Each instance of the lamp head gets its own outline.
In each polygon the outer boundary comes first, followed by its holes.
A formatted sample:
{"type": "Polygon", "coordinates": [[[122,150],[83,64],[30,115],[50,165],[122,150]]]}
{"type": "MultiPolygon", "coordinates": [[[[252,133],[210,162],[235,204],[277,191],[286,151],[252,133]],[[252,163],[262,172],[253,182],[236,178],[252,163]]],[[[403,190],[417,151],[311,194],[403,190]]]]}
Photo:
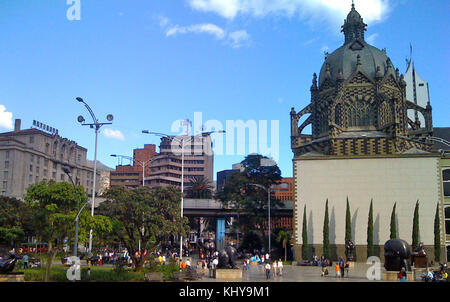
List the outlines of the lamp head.
{"type": "Polygon", "coordinates": [[[112,154],[109,156],[113,157],[117,157],[117,155],[116,154],[112,154]]]}
{"type": "Polygon", "coordinates": [[[114,120],[113,119],[113,115],[112,114],[108,114],[107,116],[107,120],[110,121],[114,120]]]}
{"type": "Polygon", "coordinates": [[[82,98],[81,97],[77,97],[76,100],[79,102],[84,102],[82,98]]]}
{"type": "Polygon", "coordinates": [[[83,123],[85,121],[84,117],[80,115],[80,117],[79,115],[77,119],[79,123],[83,123]]]}

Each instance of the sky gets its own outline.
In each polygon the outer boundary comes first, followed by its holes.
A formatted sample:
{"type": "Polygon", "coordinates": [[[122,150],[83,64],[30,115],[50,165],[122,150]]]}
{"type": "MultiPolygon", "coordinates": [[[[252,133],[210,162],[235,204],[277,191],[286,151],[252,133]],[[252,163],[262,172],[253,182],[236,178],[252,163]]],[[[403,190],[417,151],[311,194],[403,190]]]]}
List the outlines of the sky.
{"type": "MultiPolygon", "coordinates": [[[[215,173],[243,160],[246,154],[257,152],[276,159],[284,177],[292,177],[292,155],[290,147],[290,109],[294,107],[298,111],[310,103],[310,89],[313,72],[319,73],[324,60],[324,52],[332,52],[343,44],[344,37],[339,29],[351,7],[351,0],[56,0],[0,0],[0,132],[12,130],[14,119],[22,119],[22,128],[30,128],[34,119],[58,129],[60,135],[75,141],[88,150],[88,159],[94,159],[94,131],[77,123],[77,117],[82,114],[88,123],[91,119],[89,113],[75,98],[81,96],[91,108],[100,122],[105,122],[108,114],[114,115],[113,124],[102,127],[99,135],[98,160],[112,168],[119,162],[109,154],[132,156],[134,148],[141,148],[146,144],[159,144],[159,137],[142,134],[143,129],[174,135],[179,134],[178,119],[193,120],[193,130],[199,130],[201,125],[214,126],[205,130],[216,130],[221,124],[226,131],[227,122],[256,124],[258,133],[267,133],[268,145],[252,136],[244,140],[224,140],[233,133],[213,134],[216,151],[214,166],[215,173]]],[[[450,106],[447,99],[450,94],[449,54],[450,2],[445,0],[426,1],[416,0],[355,0],[355,5],[367,24],[366,41],[380,49],[385,48],[395,67],[404,74],[412,43],[415,67],[422,78],[429,82],[434,127],[449,127],[450,106]]]]}

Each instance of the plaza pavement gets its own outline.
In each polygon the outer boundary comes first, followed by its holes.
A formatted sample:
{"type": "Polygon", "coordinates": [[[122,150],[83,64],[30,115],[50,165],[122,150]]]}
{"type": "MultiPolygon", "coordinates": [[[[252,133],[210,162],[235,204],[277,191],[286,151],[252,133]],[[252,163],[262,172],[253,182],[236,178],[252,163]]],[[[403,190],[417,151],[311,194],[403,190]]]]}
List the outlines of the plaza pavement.
{"type": "MultiPolygon", "coordinates": [[[[297,266],[285,265],[283,268],[283,275],[274,277],[271,271],[271,278],[267,281],[263,265],[251,265],[248,271],[244,270],[242,280],[233,280],[209,278],[207,273],[202,279],[197,281],[204,282],[280,282],[385,282],[387,281],[368,280],[366,275],[370,265],[363,263],[355,263],[355,267],[350,269],[348,275],[346,274],[344,278],[336,277],[334,267],[328,267],[329,275],[321,278],[321,267],[313,266],[297,266]]],[[[385,270],[382,266],[381,273],[385,270]]]]}

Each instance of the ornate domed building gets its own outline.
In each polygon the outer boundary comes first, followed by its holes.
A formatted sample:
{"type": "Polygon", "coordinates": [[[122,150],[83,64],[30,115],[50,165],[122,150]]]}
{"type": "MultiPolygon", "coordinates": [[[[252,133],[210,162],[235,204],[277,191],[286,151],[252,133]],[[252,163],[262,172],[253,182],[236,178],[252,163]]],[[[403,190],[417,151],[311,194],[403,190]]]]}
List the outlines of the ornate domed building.
{"type": "MultiPolygon", "coordinates": [[[[396,215],[397,237],[412,243],[413,220],[415,205],[419,199],[420,240],[424,242],[428,253],[433,254],[434,230],[434,220],[437,204],[443,204],[439,154],[432,153],[432,145],[425,137],[432,135],[432,109],[429,102],[424,108],[406,98],[406,83],[387,55],[386,50],[381,50],[365,42],[366,24],[353,5],[342,27],[345,41],[341,47],[326,56],[318,78],[314,73],[311,89],[311,103],[298,112],[292,107],[291,114],[291,147],[294,154],[293,164],[294,176],[294,249],[296,260],[322,255],[325,241],[330,243],[330,257],[334,260],[345,254],[346,202],[349,199],[351,218],[351,235],[356,247],[356,259],[364,262],[367,258],[367,235],[369,208],[373,199],[373,241],[375,254],[383,258],[383,245],[390,237],[391,212],[396,203],[396,215]],[[324,238],[323,232],[325,211],[329,213],[329,238],[324,238]],[[308,255],[302,255],[303,233],[307,233],[308,255]],[[422,119],[410,120],[407,111],[420,114],[422,119]],[[311,134],[301,133],[309,124],[313,130],[311,134]]],[[[446,240],[441,231],[442,242],[446,240]]]]}
{"type": "Polygon", "coordinates": [[[426,136],[432,134],[432,120],[431,107],[429,103],[425,109],[406,99],[406,83],[403,75],[399,75],[399,70],[395,69],[385,50],[380,50],[363,40],[367,26],[353,5],[342,28],[345,38],[345,44],[330,54],[327,54],[318,79],[314,73],[311,89],[311,104],[297,113],[293,108],[291,112],[291,125],[292,149],[295,155],[300,155],[312,152],[328,155],[362,155],[397,154],[417,150],[430,151],[432,144],[424,140],[426,136]],[[407,110],[415,110],[422,114],[426,125],[419,125],[408,118],[407,110]],[[312,135],[302,135],[303,128],[312,124],[312,135]],[[299,120],[306,114],[311,114],[299,127],[299,120]]]}

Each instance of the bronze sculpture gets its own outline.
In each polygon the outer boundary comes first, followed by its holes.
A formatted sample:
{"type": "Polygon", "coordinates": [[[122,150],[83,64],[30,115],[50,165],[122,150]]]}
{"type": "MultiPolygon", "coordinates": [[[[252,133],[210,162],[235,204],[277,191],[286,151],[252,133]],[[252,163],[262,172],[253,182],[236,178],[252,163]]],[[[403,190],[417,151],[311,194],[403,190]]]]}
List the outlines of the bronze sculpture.
{"type": "Polygon", "coordinates": [[[11,255],[7,258],[0,259],[0,273],[5,274],[11,273],[14,269],[18,258],[14,255],[16,254],[9,254],[11,255]]]}
{"type": "Polygon", "coordinates": [[[408,271],[410,268],[408,261],[411,255],[411,249],[407,242],[403,240],[399,239],[393,239],[386,242],[384,246],[385,254],[384,253],[385,259],[385,267],[387,271],[399,271],[403,268],[408,271]]]}
{"type": "Polygon", "coordinates": [[[225,269],[235,269],[236,267],[237,250],[231,245],[228,245],[226,248],[219,253],[219,261],[218,268],[225,269]]]}
{"type": "Polygon", "coordinates": [[[345,254],[348,262],[349,261],[354,261],[354,253],[355,245],[353,241],[351,240],[347,240],[345,244],[345,254]]]}

